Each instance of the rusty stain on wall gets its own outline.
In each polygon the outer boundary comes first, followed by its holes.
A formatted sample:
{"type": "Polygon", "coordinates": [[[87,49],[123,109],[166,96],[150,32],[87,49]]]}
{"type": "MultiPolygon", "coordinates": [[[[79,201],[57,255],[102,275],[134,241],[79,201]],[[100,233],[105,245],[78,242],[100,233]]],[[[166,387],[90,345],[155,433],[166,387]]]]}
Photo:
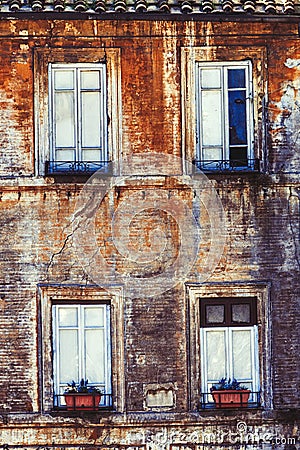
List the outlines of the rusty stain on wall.
{"type": "MultiPolygon", "coordinates": [[[[145,20],[100,19],[50,18],[45,15],[34,18],[1,20],[0,117],[0,256],[0,445],[32,447],[39,446],[74,448],[81,446],[122,449],[199,450],[211,435],[212,445],[223,444],[232,449],[229,430],[235,438],[234,445],[244,444],[236,423],[244,422],[247,430],[261,440],[248,445],[253,449],[265,444],[265,448],[297,448],[299,405],[297,386],[299,379],[299,206],[299,104],[299,41],[295,24],[266,21],[249,21],[145,20]],[[215,287],[214,296],[223,296],[230,285],[230,295],[237,295],[241,283],[243,295],[255,284],[267,286],[269,303],[261,302],[265,320],[265,328],[259,323],[259,335],[270,335],[270,353],[265,354],[266,341],[260,342],[261,356],[266,371],[260,375],[262,386],[269,385],[267,407],[230,411],[202,410],[191,393],[191,386],[200,370],[200,365],[190,366],[193,356],[200,348],[190,348],[190,328],[187,285],[196,286],[204,255],[209,252],[209,214],[193,203],[192,194],[168,176],[154,178],[145,172],[129,184],[116,187],[104,198],[95,220],[98,228],[97,243],[112,268],[131,274],[135,263],[119,255],[113,240],[111,221],[119,206],[128,204],[132,191],[142,197],[149,187],[159,194],[162,190],[193,206],[202,221],[202,244],[199,257],[186,279],[161,294],[150,297],[141,292],[137,298],[124,298],[124,324],[115,320],[115,326],[121,328],[124,359],[117,361],[114,375],[122,401],[118,400],[115,409],[93,413],[71,413],[53,410],[51,406],[52,372],[51,350],[43,354],[40,289],[50,286],[58,297],[63,289],[69,289],[69,297],[92,298],[89,289],[98,289],[80,264],[73,243],[72,221],[76,203],[86,179],[57,179],[36,171],[37,143],[34,97],[40,94],[34,81],[33,50],[53,52],[58,49],[93,50],[93,61],[99,48],[101,55],[110,49],[120,49],[121,121],[122,148],[120,158],[132,153],[161,153],[183,158],[182,138],[184,109],[181,59],[181,48],[200,48],[207,61],[226,57],[237,49],[257,48],[269,57],[256,65],[257,77],[267,74],[267,91],[257,100],[259,117],[264,119],[265,130],[260,130],[262,171],[255,173],[227,172],[208,175],[221,200],[227,220],[226,245],[215,270],[201,288],[215,287]],[[47,367],[47,381],[42,367],[47,367]]],[[[156,259],[148,271],[155,285],[155,276],[176,258],[180,247],[180,231],[176,226],[176,219],[154,208],[132,218],[129,247],[135,251],[153,250],[152,228],[157,228],[168,237],[163,260],[156,259]]],[[[115,359],[119,356],[118,347],[114,341],[115,359]]],[[[51,314],[47,318],[47,329],[51,328],[51,314]]],[[[200,385],[195,390],[200,397],[200,385]]]]}

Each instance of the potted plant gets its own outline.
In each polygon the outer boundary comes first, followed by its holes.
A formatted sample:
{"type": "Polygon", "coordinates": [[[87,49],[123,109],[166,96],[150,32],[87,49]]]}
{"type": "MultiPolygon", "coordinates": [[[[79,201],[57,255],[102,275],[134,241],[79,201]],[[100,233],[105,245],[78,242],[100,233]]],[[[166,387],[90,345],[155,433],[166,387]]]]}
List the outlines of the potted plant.
{"type": "Polygon", "coordinates": [[[81,379],[80,383],[76,384],[74,380],[69,384],[65,390],[64,395],[65,400],[68,410],[97,410],[100,402],[102,393],[97,387],[92,386],[88,386],[88,380],[81,379]]]}
{"type": "Polygon", "coordinates": [[[245,407],[247,406],[249,398],[251,391],[244,386],[243,386],[234,378],[232,379],[222,378],[218,383],[212,386],[210,390],[217,408],[224,408],[245,407]]]}

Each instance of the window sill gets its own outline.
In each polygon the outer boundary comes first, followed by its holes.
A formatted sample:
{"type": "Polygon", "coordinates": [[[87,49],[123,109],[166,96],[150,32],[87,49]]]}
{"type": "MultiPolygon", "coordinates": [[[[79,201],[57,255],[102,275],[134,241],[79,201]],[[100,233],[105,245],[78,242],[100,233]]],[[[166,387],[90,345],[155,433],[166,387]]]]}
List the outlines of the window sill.
{"type": "Polygon", "coordinates": [[[213,412],[220,411],[218,412],[227,411],[235,411],[239,410],[248,411],[260,409],[262,409],[262,405],[261,405],[257,403],[250,403],[246,406],[224,406],[218,407],[213,403],[208,403],[204,405],[201,404],[199,407],[199,411],[215,411],[213,412]]]}
{"type": "Polygon", "coordinates": [[[65,408],[61,408],[55,407],[46,413],[53,417],[63,417],[71,419],[83,418],[92,422],[98,423],[101,418],[110,416],[117,413],[112,407],[102,407],[92,411],[82,410],[68,410],[65,408]]]}

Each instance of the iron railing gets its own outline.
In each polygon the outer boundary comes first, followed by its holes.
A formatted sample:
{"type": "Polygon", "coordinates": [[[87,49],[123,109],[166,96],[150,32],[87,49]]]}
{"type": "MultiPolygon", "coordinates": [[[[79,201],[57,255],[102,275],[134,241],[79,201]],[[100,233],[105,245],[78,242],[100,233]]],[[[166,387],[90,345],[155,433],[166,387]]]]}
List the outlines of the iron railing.
{"type": "Polygon", "coordinates": [[[83,161],[46,161],[46,175],[53,175],[76,174],[90,174],[94,173],[99,170],[107,168],[110,162],[111,161],[87,161],[89,162],[83,161]]]}
{"type": "Polygon", "coordinates": [[[245,401],[243,391],[237,391],[238,396],[234,401],[230,403],[226,400],[226,403],[222,401],[222,390],[218,391],[214,391],[214,395],[216,395],[216,403],[214,400],[211,392],[207,392],[201,393],[200,402],[200,409],[216,409],[223,408],[221,409],[232,408],[239,408],[237,409],[246,408],[246,409],[253,408],[257,408],[261,406],[261,395],[260,391],[250,391],[249,401],[245,401]]]}
{"type": "Polygon", "coordinates": [[[77,393],[79,394],[72,395],[67,406],[65,399],[65,394],[55,394],[54,397],[53,406],[54,410],[67,411],[95,411],[93,412],[104,410],[112,410],[113,408],[112,398],[112,394],[101,394],[101,398],[99,402],[96,395],[91,395],[91,401],[87,406],[81,398],[87,394],[83,394],[77,393]]]}
{"type": "Polygon", "coordinates": [[[234,171],[251,172],[260,172],[260,160],[256,158],[254,159],[241,159],[219,160],[194,160],[194,165],[199,169],[205,172],[224,172],[228,171],[230,172],[234,171]]]}

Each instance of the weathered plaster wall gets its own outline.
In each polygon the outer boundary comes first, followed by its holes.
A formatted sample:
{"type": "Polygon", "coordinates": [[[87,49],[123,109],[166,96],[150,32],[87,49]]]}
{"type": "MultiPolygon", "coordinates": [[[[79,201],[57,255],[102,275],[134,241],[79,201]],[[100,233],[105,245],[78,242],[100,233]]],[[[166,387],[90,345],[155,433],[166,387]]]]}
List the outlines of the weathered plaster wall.
{"type": "MultiPolygon", "coordinates": [[[[212,448],[219,450],[223,448],[234,449],[240,449],[244,448],[270,450],[274,448],[279,449],[294,449],[297,441],[297,428],[292,426],[281,426],[266,420],[261,424],[250,419],[245,422],[242,415],[239,421],[228,419],[222,421],[214,417],[206,418],[205,423],[176,424],[168,425],[158,420],[151,423],[139,422],[136,416],[129,417],[126,425],[113,424],[115,425],[88,423],[84,420],[78,419],[73,426],[57,419],[45,422],[37,428],[35,424],[27,421],[27,417],[21,416],[12,424],[8,423],[0,430],[2,443],[7,443],[6,448],[18,448],[19,442],[26,442],[25,448],[43,448],[64,448],[68,449],[77,448],[91,448],[101,450],[105,450],[110,448],[126,450],[166,450],[194,450],[206,448],[212,448]]],[[[36,420],[40,420],[40,416],[36,416],[36,420]]]]}
{"type": "MultiPolygon", "coordinates": [[[[1,58],[0,81],[0,173],[1,177],[0,216],[1,229],[0,240],[0,356],[0,406],[3,423],[0,427],[0,443],[11,445],[89,444],[107,446],[129,445],[168,449],[170,445],[202,444],[202,432],[236,431],[237,421],[245,421],[254,433],[268,433],[293,438],[299,433],[295,423],[299,409],[297,390],[299,383],[299,222],[299,82],[299,43],[296,25],[285,23],[224,23],[94,20],[7,20],[0,21],[0,50],[1,58]],[[266,174],[210,176],[211,180],[221,199],[228,224],[226,246],[210,282],[267,282],[270,286],[272,360],[265,362],[272,367],[272,399],[275,409],[269,411],[233,412],[229,415],[189,412],[189,360],[187,307],[184,282],[198,281],[194,273],[201,270],[201,257],[185,281],[154,297],[126,298],[125,303],[125,369],[126,415],[110,413],[100,416],[69,417],[41,414],[39,334],[37,284],[42,283],[84,285],[92,282],[78,260],[73,241],[72,217],[82,187],[80,183],[56,183],[54,179],[34,176],[33,49],[37,47],[121,48],[122,131],[123,157],[131,153],[158,152],[181,157],[181,117],[180,47],[207,45],[209,54],[223,43],[248,47],[255,44],[266,48],[268,92],[263,101],[268,138],[263,145],[266,174]],[[167,412],[147,413],[145,393],[157,388],[167,403],[167,412]],[[171,388],[173,397],[164,393],[171,388]],[[191,432],[200,432],[192,439],[191,432]]],[[[127,270],[127,261],[117,256],[110,231],[111,213],[129,203],[132,191],[126,187],[113,189],[105,199],[98,217],[100,242],[107,259],[121,270],[127,270]]],[[[170,234],[164,264],[178,252],[178,228],[164,215],[153,211],[135,218],[132,229],[133,248],[151,244],[150,224],[159,225],[170,234]]],[[[155,191],[166,190],[180,200],[192,201],[191,194],[168,182],[145,177],[146,187],[155,191]]],[[[227,436],[227,445],[231,448],[240,441],[231,442],[227,436]]],[[[283,448],[288,442],[279,441],[278,448],[283,448]]],[[[270,439],[263,448],[272,448],[270,439]]],[[[141,182],[133,190],[142,191],[141,182]]]]}

